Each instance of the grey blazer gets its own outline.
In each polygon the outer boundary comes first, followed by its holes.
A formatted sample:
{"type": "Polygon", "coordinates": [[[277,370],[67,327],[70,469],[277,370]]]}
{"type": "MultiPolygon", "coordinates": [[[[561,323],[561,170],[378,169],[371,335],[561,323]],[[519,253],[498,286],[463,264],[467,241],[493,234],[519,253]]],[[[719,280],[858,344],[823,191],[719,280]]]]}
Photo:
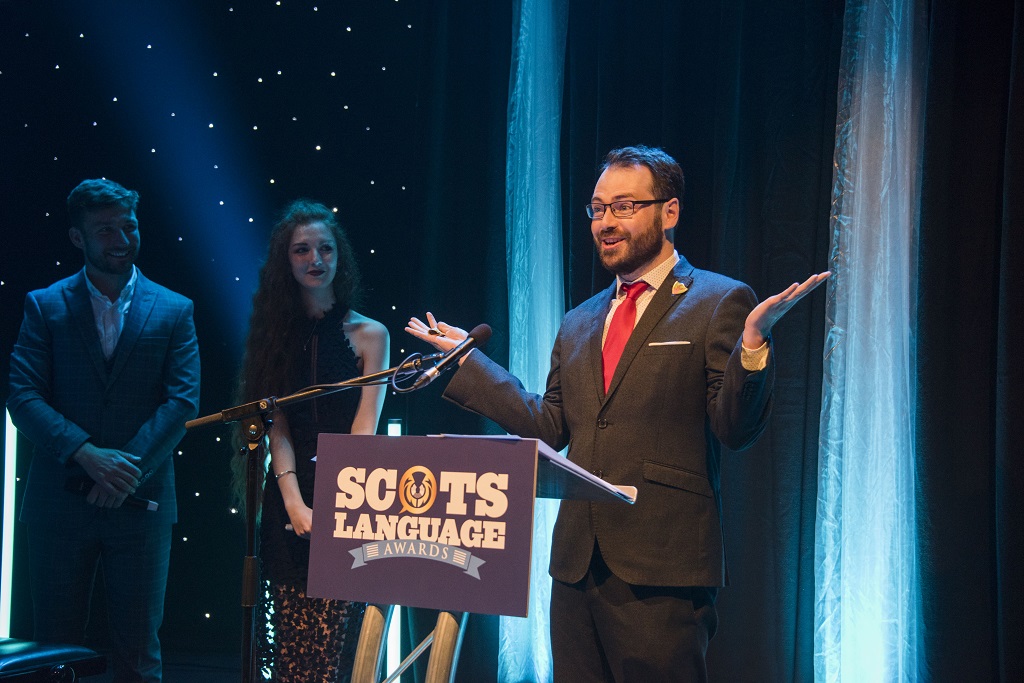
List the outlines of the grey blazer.
{"type": "Polygon", "coordinates": [[[11,359],[11,375],[8,405],[14,424],[35,446],[21,513],[22,522],[76,525],[99,513],[101,509],[87,503],[83,494],[64,491],[66,479],[86,477],[84,470],[68,459],[87,440],[100,447],[116,448],[140,456],[143,481],[135,495],[160,503],[156,513],[123,506],[113,512],[140,523],[177,521],[172,451],[185,432],[184,423],[198,414],[200,367],[192,301],[146,279],[140,272],[132,302],[111,361],[104,360],[84,275],[82,271],[26,297],[23,323],[11,359]]]}
{"type": "Polygon", "coordinates": [[[725,554],[721,520],[720,471],[721,445],[737,451],[750,446],[764,430],[770,411],[774,370],[772,357],[763,371],[749,372],[742,367],[740,342],[745,318],[757,301],[751,289],[740,282],[693,267],[682,257],[670,276],[656,292],[625,347],[607,395],[603,392],[601,343],[604,323],[614,291],[614,284],[565,315],[552,352],[551,367],[544,396],[527,393],[519,381],[480,353],[471,353],[446,388],[445,397],[491,419],[511,433],[542,440],[557,450],[567,446],[569,459],[611,483],[638,487],[636,505],[563,500],[553,534],[550,574],[556,579],[572,584],[585,576],[596,538],[608,567],[620,578],[632,584],[672,586],[720,586],[726,583],[725,554]]]}

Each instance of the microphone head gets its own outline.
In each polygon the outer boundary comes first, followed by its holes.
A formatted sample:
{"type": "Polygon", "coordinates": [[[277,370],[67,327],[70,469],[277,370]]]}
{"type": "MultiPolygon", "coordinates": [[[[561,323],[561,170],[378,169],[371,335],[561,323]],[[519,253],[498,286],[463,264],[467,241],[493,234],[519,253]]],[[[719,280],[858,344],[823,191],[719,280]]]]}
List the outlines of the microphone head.
{"type": "Polygon", "coordinates": [[[486,324],[479,324],[470,331],[468,336],[476,341],[475,346],[479,348],[485,346],[492,334],[492,328],[486,324]]]}

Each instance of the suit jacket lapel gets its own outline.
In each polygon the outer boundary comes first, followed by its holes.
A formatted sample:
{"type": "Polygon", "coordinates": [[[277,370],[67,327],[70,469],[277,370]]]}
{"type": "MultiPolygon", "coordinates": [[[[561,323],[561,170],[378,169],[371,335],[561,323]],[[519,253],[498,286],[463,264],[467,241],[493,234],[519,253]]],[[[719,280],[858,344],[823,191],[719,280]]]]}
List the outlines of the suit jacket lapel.
{"type": "Polygon", "coordinates": [[[681,293],[673,293],[673,285],[677,282],[683,283],[687,289],[692,285],[693,279],[691,275],[693,268],[681,255],[679,261],[665,280],[658,288],[626,343],[614,374],[605,401],[614,393],[623,376],[652,332],[672,307],[676,305],[685,295],[685,291],[681,293]]]}
{"type": "Polygon", "coordinates": [[[113,382],[123,368],[140,335],[142,330],[152,311],[155,303],[156,293],[150,282],[142,276],[141,271],[137,278],[130,308],[124,321],[124,325],[113,355],[113,366],[108,381],[113,382]]]}
{"type": "Polygon", "coordinates": [[[79,333],[84,341],[88,354],[94,365],[99,377],[105,378],[107,374],[106,363],[103,354],[89,292],[85,279],[84,271],[80,271],[78,275],[64,289],[65,302],[74,319],[79,333]]]}
{"type": "Polygon", "coordinates": [[[611,302],[615,298],[617,279],[604,291],[602,297],[598,298],[599,307],[593,316],[589,316],[592,322],[589,332],[589,350],[591,357],[591,364],[594,388],[599,402],[604,402],[603,351],[602,345],[604,328],[611,302]]]}

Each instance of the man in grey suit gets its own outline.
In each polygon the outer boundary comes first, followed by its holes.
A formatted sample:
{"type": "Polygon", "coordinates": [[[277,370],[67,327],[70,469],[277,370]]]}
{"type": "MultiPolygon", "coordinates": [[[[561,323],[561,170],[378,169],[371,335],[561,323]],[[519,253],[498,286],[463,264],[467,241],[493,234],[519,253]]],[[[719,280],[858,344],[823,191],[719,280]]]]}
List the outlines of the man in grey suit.
{"type": "Polygon", "coordinates": [[[80,643],[84,640],[96,568],[101,566],[113,645],[115,681],[160,682],[162,674],[158,630],[162,621],[171,536],[176,513],[172,451],[185,432],[184,423],[198,414],[199,358],[191,301],[146,279],[135,266],[140,240],[136,209],[140,195],[110,180],[85,180],[68,197],[71,242],[84,252],[85,267],[75,275],[27,295],[23,322],[12,357],[8,407],[15,425],[35,446],[20,516],[28,530],[35,636],[40,641],[80,643]]]}
{"type": "MultiPolygon", "coordinates": [[[[830,275],[818,274],[760,303],[745,284],[692,266],[675,251],[672,240],[685,187],[680,166],[662,150],[639,146],[614,150],[607,155],[587,211],[601,263],[616,275],[616,283],[566,314],[556,339],[545,394],[529,394],[517,379],[478,352],[468,354],[446,389],[444,397],[494,420],[512,434],[541,439],[557,450],[567,446],[569,459],[612,483],[637,487],[637,504],[630,506],[563,500],[551,540],[551,634],[555,681],[706,681],[705,652],[718,623],[714,599],[726,580],[719,474],[722,445],[737,451],[751,446],[765,428],[770,411],[774,371],[769,333],[788,309],[830,275]]],[[[425,324],[414,317],[406,331],[446,351],[465,338],[464,330],[439,323],[429,313],[425,324]]]]}

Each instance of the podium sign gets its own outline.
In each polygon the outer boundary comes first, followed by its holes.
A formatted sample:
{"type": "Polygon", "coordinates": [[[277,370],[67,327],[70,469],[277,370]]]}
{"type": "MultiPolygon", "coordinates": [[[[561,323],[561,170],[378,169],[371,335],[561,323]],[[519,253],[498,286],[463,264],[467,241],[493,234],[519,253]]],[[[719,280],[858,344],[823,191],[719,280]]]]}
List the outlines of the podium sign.
{"type": "Polygon", "coordinates": [[[314,597],[514,616],[527,616],[534,503],[537,478],[538,441],[481,438],[407,437],[320,434],[317,455],[308,593],[314,597]]]}

